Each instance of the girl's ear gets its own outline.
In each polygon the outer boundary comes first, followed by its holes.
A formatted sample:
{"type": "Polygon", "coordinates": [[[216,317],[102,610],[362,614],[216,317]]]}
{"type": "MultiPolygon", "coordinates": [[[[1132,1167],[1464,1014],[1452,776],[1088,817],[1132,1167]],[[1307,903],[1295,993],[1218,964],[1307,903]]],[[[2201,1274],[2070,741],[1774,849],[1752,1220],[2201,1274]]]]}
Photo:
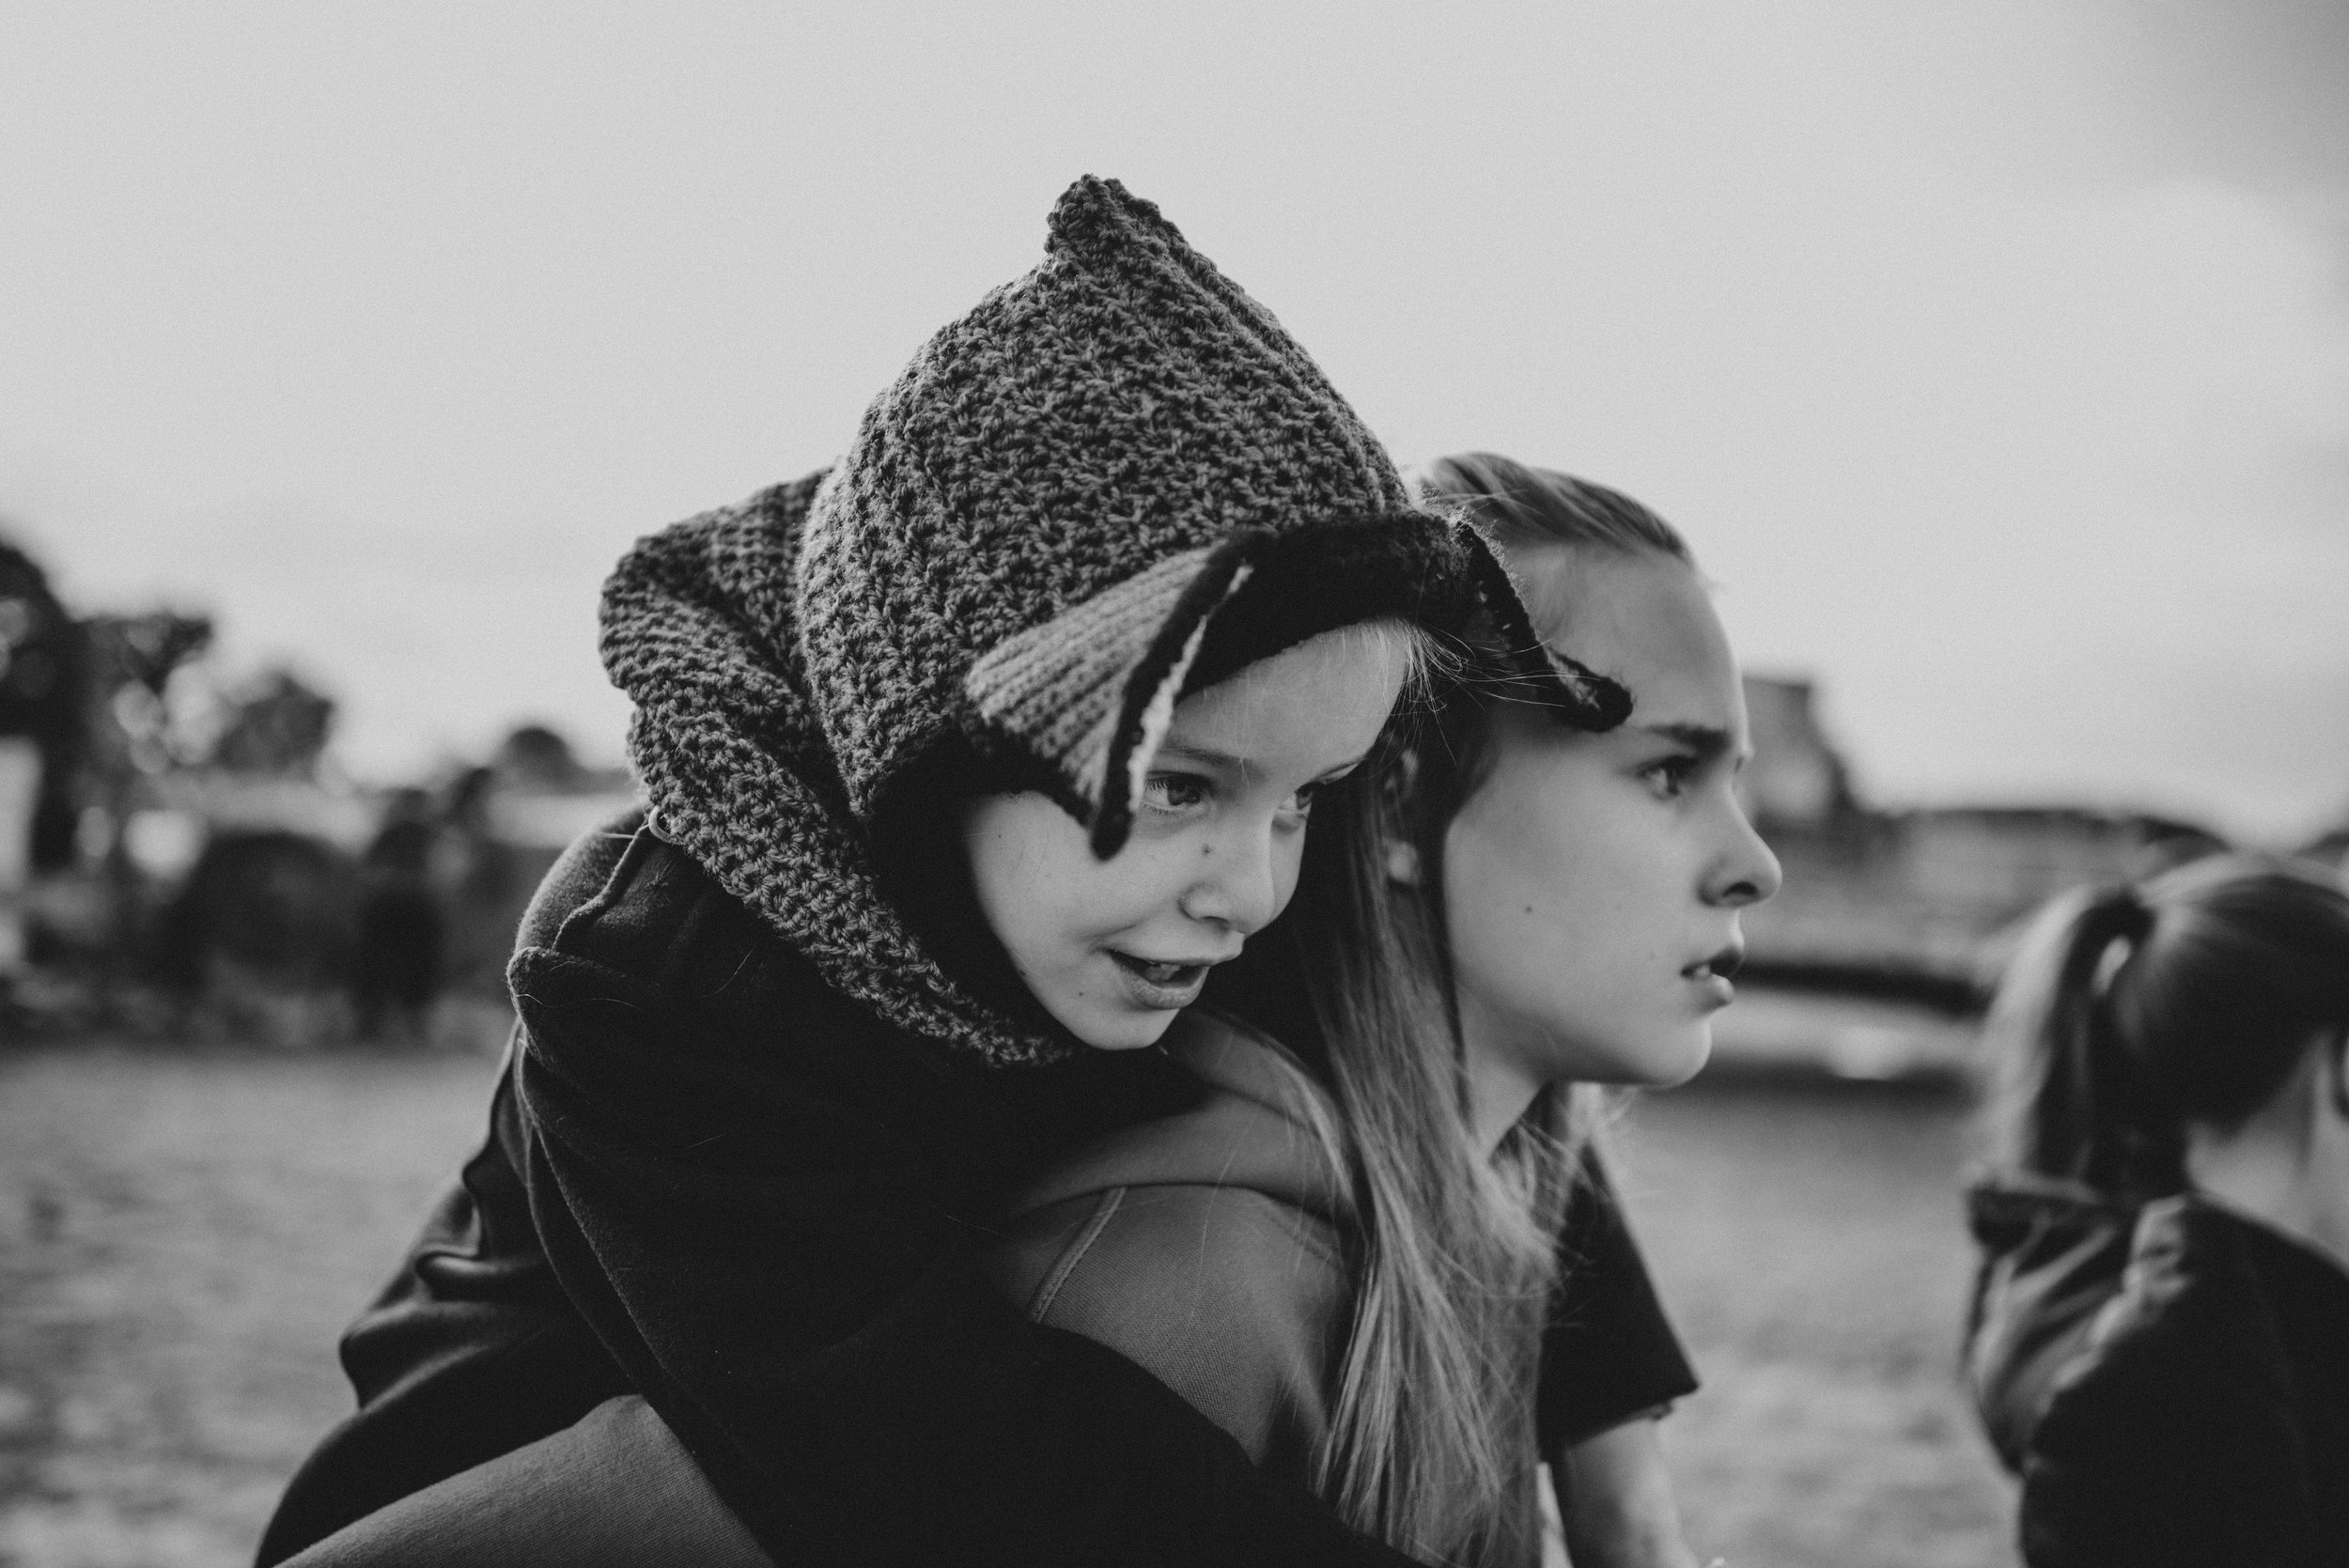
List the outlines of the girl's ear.
{"type": "Polygon", "coordinates": [[[1399,839],[1391,838],[1385,841],[1384,856],[1387,877],[1399,886],[1416,888],[1420,886],[1422,875],[1421,859],[1417,846],[1399,839]]]}

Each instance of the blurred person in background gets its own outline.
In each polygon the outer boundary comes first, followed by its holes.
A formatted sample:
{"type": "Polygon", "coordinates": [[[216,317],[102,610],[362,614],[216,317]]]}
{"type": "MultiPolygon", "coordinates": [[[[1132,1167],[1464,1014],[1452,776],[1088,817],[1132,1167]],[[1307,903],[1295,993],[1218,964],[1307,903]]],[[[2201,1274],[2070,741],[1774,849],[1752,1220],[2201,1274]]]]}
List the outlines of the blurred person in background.
{"type": "Polygon", "coordinates": [[[2198,861],[2139,884],[2077,892],[2057,900],[2032,924],[1999,991],[1986,1032],[2007,1079],[1992,1111],[1999,1171],[1973,1192],[1975,1232],[1985,1251],[1968,1331],[1968,1367],[1986,1426],[2023,1484],[2018,1534],[2031,1568],[2254,1563],[2272,1568],[2349,1565],[2349,893],[2320,867],[2239,854],[2198,861]]]}
{"type": "Polygon", "coordinates": [[[442,830],[423,791],[397,791],[385,809],[384,819],[361,859],[350,981],[359,1037],[371,1040],[386,1034],[415,1044],[429,1039],[431,1007],[445,980],[448,921],[443,901],[433,881],[431,861],[442,830]]]}

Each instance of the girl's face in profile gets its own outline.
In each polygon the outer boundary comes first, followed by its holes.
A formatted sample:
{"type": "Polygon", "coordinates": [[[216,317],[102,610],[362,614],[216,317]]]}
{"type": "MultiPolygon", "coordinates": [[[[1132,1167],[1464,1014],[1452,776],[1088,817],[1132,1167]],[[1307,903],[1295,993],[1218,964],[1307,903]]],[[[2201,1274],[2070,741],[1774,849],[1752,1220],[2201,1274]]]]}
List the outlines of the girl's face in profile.
{"type": "Polygon", "coordinates": [[[1679,1083],[1701,1068],[1710,1049],[1710,1017],[1733,998],[1729,977],[1741,953],[1738,910],[1775,893],[1781,870],[1732,794],[1733,778],[1751,749],[1741,684],[1724,632],[1694,568],[1672,556],[1550,547],[1518,557],[1536,596],[1537,622],[1555,646],[1626,685],[1636,705],[1626,723],[1600,736],[1570,730],[1535,707],[1504,704],[1496,711],[1490,772],[1447,828],[1444,893],[1464,1034],[1471,1062],[1531,1086],[1565,1079],[1657,1084],[1679,1083]]]}
{"type": "Polygon", "coordinates": [[[1350,628],[1317,636],[1179,702],[1153,765],[1129,842],[1107,862],[1093,858],[1084,829],[1049,797],[1034,792],[983,797],[970,807],[963,830],[980,908],[1029,989],[1059,1022],[1086,1044],[1110,1050],[1156,1044],[1178,1010],[1197,1000],[1211,967],[1239,955],[1245,939],[1282,912],[1294,890],[1314,795],[1359,766],[1380,734],[1406,675],[1410,648],[1400,629],[1350,628]]]}

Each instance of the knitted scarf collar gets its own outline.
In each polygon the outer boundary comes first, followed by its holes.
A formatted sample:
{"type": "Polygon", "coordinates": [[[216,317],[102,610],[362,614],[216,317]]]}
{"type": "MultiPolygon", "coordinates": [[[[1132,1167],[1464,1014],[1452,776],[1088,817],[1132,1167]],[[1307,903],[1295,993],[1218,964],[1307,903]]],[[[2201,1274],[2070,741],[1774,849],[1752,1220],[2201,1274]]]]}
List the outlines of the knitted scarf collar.
{"type": "Polygon", "coordinates": [[[650,801],[653,831],[689,854],[815,966],[828,983],[899,1029],[963,1047],[1003,1065],[1037,1063],[1066,1053],[1066,1043],[988,1008],[942,970],[902,914],[880,894],[864,831],[852,815],[808,689],[792,624],[790,585],[801,529],[821,474],[766,489],[739,505],[708,512],[644,539],[620,564],[603,590],[601,653],[612,678],[635,703],[629,745],[650,801]]]}

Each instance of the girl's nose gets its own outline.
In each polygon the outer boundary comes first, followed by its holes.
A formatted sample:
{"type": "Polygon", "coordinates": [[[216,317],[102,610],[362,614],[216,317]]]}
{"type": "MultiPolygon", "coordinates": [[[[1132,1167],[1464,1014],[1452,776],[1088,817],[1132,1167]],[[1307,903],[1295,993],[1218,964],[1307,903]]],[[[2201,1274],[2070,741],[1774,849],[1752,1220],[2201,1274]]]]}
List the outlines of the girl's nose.
{"type": "Polygon", "coordinates": [[[1753,828],[1741,806],[1732,798],[1727,804],[1728,836],[1704,893],[1709,903],[1738,908],[1768,900],[1782,885],[1782,871],[1777,857],[1753,828]]]}
{"type": "Polygon", "coordinates": [[[1265,927],[1278,914],[1282,902],[1278,856],[1269,823],[1217,833],[1204,842],[1192,880],[1178,902],[1183,913],[1192,919],[1223,926],[1244,937],[1265,927]]]}

